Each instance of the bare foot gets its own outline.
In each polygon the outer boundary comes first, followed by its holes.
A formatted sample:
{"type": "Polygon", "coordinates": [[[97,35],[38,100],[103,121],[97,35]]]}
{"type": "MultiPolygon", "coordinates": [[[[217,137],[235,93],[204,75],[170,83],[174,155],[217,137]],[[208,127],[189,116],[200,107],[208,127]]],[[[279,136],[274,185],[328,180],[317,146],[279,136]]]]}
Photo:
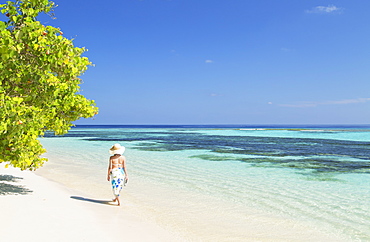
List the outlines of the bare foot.
{"type": "Polygon", "coordinates": [[[118,202],[117,206],[120,206],[120,202],[118,197],[117,197],[111,201],[114,202],[118,202]]]}

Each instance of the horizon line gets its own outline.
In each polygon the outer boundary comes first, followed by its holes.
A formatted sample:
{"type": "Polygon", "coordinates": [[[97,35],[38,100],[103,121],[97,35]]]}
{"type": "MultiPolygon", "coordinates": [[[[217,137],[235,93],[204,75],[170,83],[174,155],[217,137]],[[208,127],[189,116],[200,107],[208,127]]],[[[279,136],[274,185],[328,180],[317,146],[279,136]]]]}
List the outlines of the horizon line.
{"type": "Polygon", "coordinates": [[[280,124],[215,124],[209,123],[211,124],[74,124],[74,126],[370,126],[370,123],[353,123],[349,124],[337,123],[331,123],[311,124],[296,124],[292,123],[280,124]]]}

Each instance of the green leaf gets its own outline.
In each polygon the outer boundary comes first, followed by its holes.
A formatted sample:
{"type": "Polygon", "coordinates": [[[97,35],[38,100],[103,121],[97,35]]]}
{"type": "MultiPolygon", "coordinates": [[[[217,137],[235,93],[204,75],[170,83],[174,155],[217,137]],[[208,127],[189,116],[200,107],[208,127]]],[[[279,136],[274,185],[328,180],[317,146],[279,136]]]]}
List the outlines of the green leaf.
{"type": "Polygon", "coordinates": [[[0,6],[4,8],[0,11],[11,14],[11,20],[17,25],[7,29],[8,25],[0,20],[0,76],[1,80],[0,91],[0,151],[0,162],[8,161],[11,166],[32,170],[42,166],[46,159],[39,156],[45,151],[37,139],[44,134],[44,130],[50,130],[58,134],[64,134],[70,129],[71,122],[81,117],[91,117],[96,114],[98,110],[93,101],[87,99],[83,96],[76,94],[79,89],[80,80],[78,76],[85,71],[90,63],[86,57],[80,57],[85,49],[74,47],[72,41],[59,34],[60,30],[51,26],[44,26],[39,22],[27,15],[36,15],[40,12],[50,11],[53,7],[53,3],[47,0],[25,0],[14,2],[10,1],[0,6]]]}
{"type": "Polygon", "coordinates": [[[1,21],[0,22],[0,31],[4,30],[7,26],[5,22],[1,21]]]}

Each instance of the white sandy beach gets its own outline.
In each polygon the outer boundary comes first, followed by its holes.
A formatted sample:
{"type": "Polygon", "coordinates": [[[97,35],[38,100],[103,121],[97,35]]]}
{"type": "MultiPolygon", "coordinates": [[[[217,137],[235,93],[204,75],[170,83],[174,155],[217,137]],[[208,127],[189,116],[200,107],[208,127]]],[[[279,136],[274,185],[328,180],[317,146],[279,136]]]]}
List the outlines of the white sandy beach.
{"type": "Polygon", "coordinates": [[[2,187],[13,191],[13,194],[0,195],[1,216],[0,229],[1,241],[15,242],[22,241],[181,241],[182,239],[159,227],[152,223],[146,222],[128,213],[121,207],[110,205],[107,200],[84,199],[84,196],[75,191],[70,190],[56,183],[39,176],[29,171],[23,171],[13,168],[5,168],[2,163],[0,166],[0,183],[2,183],[2,187]],[[30,191],[25,194],[18,194],[24,191],[30,191]]]}
{"type": "Polygon", "coordinates": [[[202,226],[197,229],[208,233],[205,237],[181,233],[159,225],[152,219],[147,219],[132,212],[134,204],[118,207],[106,200],[92,197],[63,186],[29,171],[23,171],[13,168],[5,168],[1,164],[0,169],[0,184],[2,184],[3,192],[13,190],[12,194],[0,194],[1,216],[0,229],[1,241],[128,241],[263,241],[340,241],[320,233],[313,233],[298,224],[257,216],[250,215],[251,220],[244,224],[234,224],[244,231],[245,239],[229,237],[225,234],[226,231],[213,232],[209,234],[212,227],[202,226]]]}

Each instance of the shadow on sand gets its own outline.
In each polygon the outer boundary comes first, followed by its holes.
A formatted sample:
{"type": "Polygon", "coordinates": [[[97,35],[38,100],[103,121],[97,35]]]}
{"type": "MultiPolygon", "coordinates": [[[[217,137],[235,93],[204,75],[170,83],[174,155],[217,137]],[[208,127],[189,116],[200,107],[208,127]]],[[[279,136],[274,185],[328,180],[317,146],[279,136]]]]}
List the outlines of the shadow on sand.
{"type": "Polygon", "coordinates": [[[70,198],[77,200],[88,202],[100,204],[110,205],[113,206],[118,206],[111,200],[99,200],[87,198],[76,196],[71,196],[70,198]]]}
{"type": "Polygon", "coordinates": [[[13,183],[18,182],[19,179],[23,179],[23,178],[10,175],[0,175],[0,195],[25,195],[33,192],[21,185],[16,185],[10,184],[7,182],[11,182],[13,183]]]}

